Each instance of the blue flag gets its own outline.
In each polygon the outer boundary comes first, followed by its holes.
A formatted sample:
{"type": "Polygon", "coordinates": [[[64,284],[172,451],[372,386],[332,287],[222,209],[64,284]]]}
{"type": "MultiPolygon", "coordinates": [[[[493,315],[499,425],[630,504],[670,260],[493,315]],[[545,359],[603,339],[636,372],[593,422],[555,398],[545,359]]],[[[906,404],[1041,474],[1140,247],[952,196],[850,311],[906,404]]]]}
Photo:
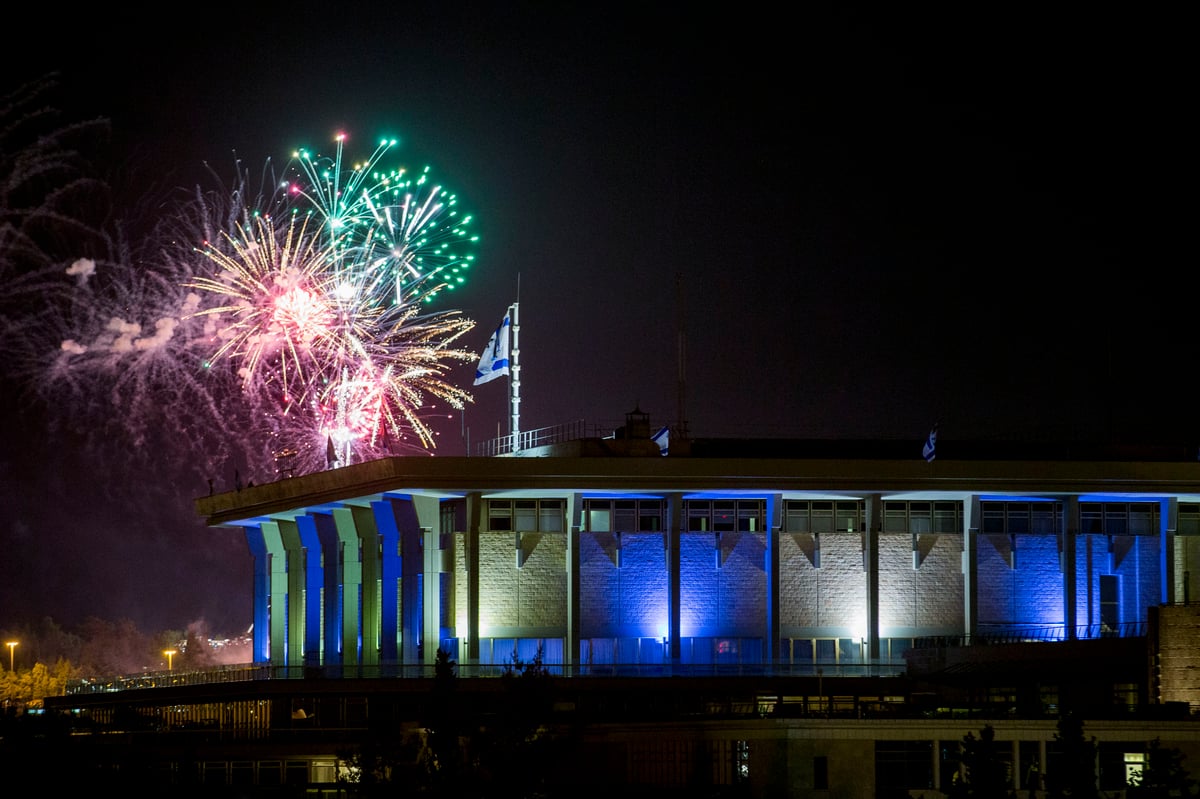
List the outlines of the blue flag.
{"type": "Polygon", "coordinates": [[[498,377],[509,374],[509,340],[510,318],[507,312],[504,318],[493,334],[481,356],[476,372],[474,385],[479,385],[490,381],[498,377]]]}
{"type": "Polygon", "coordinates": [[[922,453],[926,461],[930,462],[936,458],[936,443],[938,424],[935,423],[929,433],[927,441],[924,445],[922,453]]]}

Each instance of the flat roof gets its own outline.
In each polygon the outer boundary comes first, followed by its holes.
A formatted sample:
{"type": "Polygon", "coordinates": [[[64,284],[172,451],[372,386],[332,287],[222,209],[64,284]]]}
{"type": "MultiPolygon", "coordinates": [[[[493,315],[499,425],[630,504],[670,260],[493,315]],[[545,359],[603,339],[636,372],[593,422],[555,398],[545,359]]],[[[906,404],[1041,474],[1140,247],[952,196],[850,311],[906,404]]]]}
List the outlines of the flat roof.
{"type": "MultiPolygon", "coordinates": [[[[828,447],[793,448],[787,458],[780,449],[775,456],[707,456],[702,453],[720,451],[720,447],[693,446],[688,456],[577,456],[528,454],[495,457],[397,456],[284,479],[195,499],[195,509],[210,526],[249,524],[264,517],[293,515],[331,504],[363,504],[386,495],[420,494],[455,497],[477,492],[485,496],[536,496],[547,493],[701,493],[750,494],[787,493],[849,499],[882,492],[892,498],[925,498],[979,495],[1057,496],[1062,495],[1126,495],[1140,499],[1169,498],[1200,502],[1200,461],[1159,459],[964,459],[942,455],[927,463],[912,442],[903,442],[913,454],[906,458],[879,457],[880,451],[863,444],[854,457],[855,442],[824,442],[828,447]],[[850,456],[835,457],[838,444],[850,456]]],[[[755,452],[741,441],[742,452],[755,452]]]]}

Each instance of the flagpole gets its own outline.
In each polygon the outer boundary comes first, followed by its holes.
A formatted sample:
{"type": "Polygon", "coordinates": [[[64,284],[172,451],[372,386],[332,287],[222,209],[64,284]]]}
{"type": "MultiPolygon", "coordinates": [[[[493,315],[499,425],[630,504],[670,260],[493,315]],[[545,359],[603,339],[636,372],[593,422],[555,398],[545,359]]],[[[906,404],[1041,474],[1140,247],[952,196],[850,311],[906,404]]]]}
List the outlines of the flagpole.
{"type": "Polygon", "coordinates": [[[510,389],[512,452],[517,455],[520,451],[520,388],[519,339],[519,300],[510,306],[512,317],[511,329],[512,343],[510,356],[511,362],[509,381],[510,389]]]}

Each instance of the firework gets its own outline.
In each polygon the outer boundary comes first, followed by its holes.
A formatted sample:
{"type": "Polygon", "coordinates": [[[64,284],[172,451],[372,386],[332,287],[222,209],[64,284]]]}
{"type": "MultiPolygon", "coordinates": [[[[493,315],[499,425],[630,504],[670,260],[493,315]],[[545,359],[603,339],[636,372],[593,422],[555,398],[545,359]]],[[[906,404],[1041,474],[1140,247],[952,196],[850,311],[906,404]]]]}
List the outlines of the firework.
{"type": "Polygon", "coordinates": [[[275,452],[308,470],[318,468],[320,455],[341,465],[409,447],[434,448],[434,436],[424,418],[429,397],[458,410],[473,398],[447,380],[450,364],[470,362],[474,354],[452,344],[475,325],[455,312],[434,312],[426,306],[443,290],[462,284],[478,238],[467,233],[470,217],[458,213],[454,196],[427,180],[428,170],[416,181],[404,179],[404,171],[375,172],[379,160],[392,144],[382,143],[366,164],[343,173],[341,136],[335,158],[320,160],[301,150],[296,160],[309,182],[287,181],[271,205],[277,215],[255,214],[198,250],[214,269],[187,284],[216,299],[194,315],[211,317],[212,362],[234,362],[245,393],[278,408],[269,436],[280,443],[275,452]]]}
{"type": "Polygon", "coordinates": [[[344,134],[336,137],[333,157],[318,156],[303,148],[293,155],[301,176],[287,185],[289,192],[308,201],[321,216],[340,295],[356,305],[402,306],[418,299],[429,303],[443,289],[453,290],[465,281],[478,238],[470,232],[471,215],[458,212],[458,197],[431,179],[428,165],[413,177],[403,168],[380,170],[380,162],[397,142],[384,139],[366,161],[348,168],[343,165],[344,134]]]}
{"type": "Polygon", "coordinates": [[[258,191],[240,165],[234,187],[196,192],[157,226],[153,244],[138,255],[98,261],[79,259],[60,271],[59,290],[70,297],[50,312],[56,352],[44,379],[46,396],[75,396],[105,416],[106,431],[120,430],[144,457],[182,447],[209,478],[241,463],[247,475],[293,475],[409,451],[432,452],[436,438],[428,423],[442,406],[459,410],[473,398],[453,383],[450,369],[475,357],[455,343],[475,325],[456,311],[439,311],[430,305],[439,294],[462,284],[478,243],[452,194],[430,181],[426,169],[413,181],[401,170],[379,172],[378,161],[392,146],[382,145],[364,166],[341,171],[341,138],[333,160],[297,154],[280,181],[267,165],[258,191]]]}

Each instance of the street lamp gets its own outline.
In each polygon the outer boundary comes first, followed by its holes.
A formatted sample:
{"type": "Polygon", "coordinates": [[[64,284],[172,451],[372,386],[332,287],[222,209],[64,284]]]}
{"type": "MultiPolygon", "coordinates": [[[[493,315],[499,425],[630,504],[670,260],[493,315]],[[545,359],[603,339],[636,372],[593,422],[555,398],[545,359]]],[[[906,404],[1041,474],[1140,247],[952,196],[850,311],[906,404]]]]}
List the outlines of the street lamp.
{"type": "Polygon", "coordinates": [[[15,671],[14,665],[15,647],[20,643],[17,641],[7,641],[6,644],[10,651],[10,671],[15,671]]]}
{"type": "Polygon", "coordinates": [[[169,671],[173,670],[173,656],[178,653],[173,649],[163,650],[163,654],[167,656],[168,660],[168,667],[169,671]]]}

